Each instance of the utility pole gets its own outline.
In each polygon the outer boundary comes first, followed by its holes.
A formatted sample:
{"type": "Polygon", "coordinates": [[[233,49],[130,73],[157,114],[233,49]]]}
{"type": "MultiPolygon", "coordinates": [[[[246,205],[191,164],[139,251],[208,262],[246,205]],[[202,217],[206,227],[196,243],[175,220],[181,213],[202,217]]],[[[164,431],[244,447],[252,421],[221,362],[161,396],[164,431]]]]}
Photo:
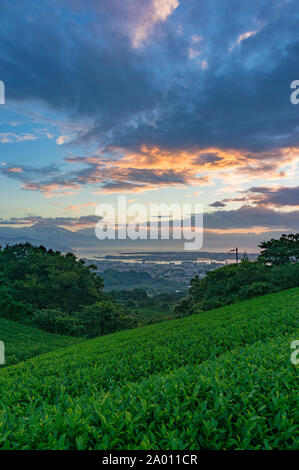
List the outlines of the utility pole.
{"type": "Polygon", "coordinates": [[[236,260],[236,264],[240,263],[239,262],[239,253],[238,248],[236,248],[231,250],[230,251],[230,252],[234,252],[235,254],[236,260]]]}

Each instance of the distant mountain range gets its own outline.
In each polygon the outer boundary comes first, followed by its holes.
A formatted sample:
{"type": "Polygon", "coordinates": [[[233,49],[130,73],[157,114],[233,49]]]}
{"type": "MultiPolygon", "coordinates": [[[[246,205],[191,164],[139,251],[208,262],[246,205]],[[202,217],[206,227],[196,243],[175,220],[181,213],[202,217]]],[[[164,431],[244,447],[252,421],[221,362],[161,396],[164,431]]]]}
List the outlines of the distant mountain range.
{"type": "MultiPolygon", "coordinates": [[[[39,222],[29,227],[14,227],[0,226],[0,245],[12,244],[29,242],[35,245],[42,245],[49,249],[64,251],[72,251],[83,257],[93,257],[99,254],[116,251],[184,251],[184,240],[133,240],[129,239],[123,240],[99,240],[96,236],[94,227],[81,229],[76,231],[72,231],[61,227],[51,223],[39,222]]],[[[256,253],[259,242],[272,237],[277,238],[280,233],[271,231],[263,233],[250,233],[246,234],[230,233],[204,233],[204,245],[201,251],[218,252],[225,252],[235,247],[239,247],[240,253],[244,250],[256,253]]]]}
{"type": "Polygon", "coordinates": [[[167,245],[171,244],[173,249],[182,249],[184,242],[169,240],[126,240],[100,240],[96,237],[94,228],[87,228],[74,231],[68,230],[53,224],[43,222],[39,222],[29,227],[20,227],[16,228],[10,227],[0,227],[0,245],[12,244],[28,242],[34,245],[42,245],[49,249],[64,251],[72,251],[83,254],[87,252],[94,253],[105,250],[130,249],[150,249],[151,247],[159,245],[163,249],[167,249],[167,245]]]}
{"type": "Polygon", "coordinates": [[[28,242],[32,243],[34,245],[43,245],[49,249],[67,251],[72,250],[74,246],[79,246],[89,244],[92,240],[91,233],[86,234],[81,230],[74,232],[55,225],[37,222],[35,225],[28,227],[15,228],[9,227],[0,227],[0,245],[28,242]]]}

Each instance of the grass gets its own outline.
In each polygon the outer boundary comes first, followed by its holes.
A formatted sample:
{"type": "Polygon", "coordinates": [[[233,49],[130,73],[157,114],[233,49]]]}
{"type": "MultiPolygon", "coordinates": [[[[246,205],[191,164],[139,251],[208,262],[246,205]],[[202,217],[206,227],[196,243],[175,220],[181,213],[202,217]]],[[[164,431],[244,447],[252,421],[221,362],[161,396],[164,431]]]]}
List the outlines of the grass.
{"type": "Polygon", "coordinates": [[[32,327],[25,326],[21,324],[2,318],[0,318],[0,340],[4,342],[5,346],[5,355],[6,365],[11,365],[30,358],[39,354],[49,352],[58,348],[65,347],[71,345],[76,344],[80,341],[75,338],[63,336],[45,332],[32,327]]]}
{"type": "Polygon", "coordinates": [[[297,368],[290,362],[290,344],[297,333],[299,289],[296,288],[228,306],[183,319],[171,321],[109,335],[36,357],[21,364],[3,369],[0,373],[0,449],[253,449],[298,449],[299,433],[298,424],[297,368]]]}

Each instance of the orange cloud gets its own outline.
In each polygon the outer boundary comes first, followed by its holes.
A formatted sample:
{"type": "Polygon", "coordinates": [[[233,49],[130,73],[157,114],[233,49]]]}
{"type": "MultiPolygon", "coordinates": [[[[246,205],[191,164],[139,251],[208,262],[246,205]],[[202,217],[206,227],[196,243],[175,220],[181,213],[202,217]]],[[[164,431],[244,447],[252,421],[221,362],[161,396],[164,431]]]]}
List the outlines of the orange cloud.
{"type": "Polygon", "coordinates": [[[144,145],[138,151],[130,152],[124,155],[123,149],[117,148],[109,148],[109,152],[115,155],[111,160],[103,159],[101,154],[88,157],[81,157],[69,156],[64,160],[69,163],[83,163],[83,168],[64,173],[57,172],[51,177],[45,172],[40,172],[37,179],[33,180],[34,174],[31,169],[16,167],[4,167],[2,172],[13,175],[22,181],[24,189],[43,192],[47,198],[54,195],[69,195],[79,190],[86,185],[92,185],[94,194],[105,193],[137,193],[171,187],[180,189],[190,186],[200,189],[204,186],[212,186],[216,180],[226,184],[221,189],[221,194],[243,189],[243,184],[253,180],[264,178],[268,180],[274,180],[290,177],[294,174],[294,169],[299,159],[299,148],[283,148],[261,153],[217,148],[197,148],[181,150],[173,150],[144,145]]]}
{"type": "Polygon", "coordinates": [[[55,195],[60,195],[68,196],[73,194],[75,190],[79,190],[80,186],[75,183],[33,183],[29,182],[22,185],[23,189],[34,191],[38,191],[42,192],[45,196],[49,198],[55,195]],[[66,191],[66,189],[70,189],[74,191],[66,191]]]}
{"type": "Polygon", "coordinates": [[[18,167],[11,167],[6,170],[9,173],[21,173],[23,172],[22,168],[18,167]]]}
{"type": "Polygon", "coordinates": [[[78,212],[80,212],[80,210],[82,207],[97,206],[97,203],[83,203],[85,204],[74,205],[70,205],[64,209],[66,210],[78,212]]]}

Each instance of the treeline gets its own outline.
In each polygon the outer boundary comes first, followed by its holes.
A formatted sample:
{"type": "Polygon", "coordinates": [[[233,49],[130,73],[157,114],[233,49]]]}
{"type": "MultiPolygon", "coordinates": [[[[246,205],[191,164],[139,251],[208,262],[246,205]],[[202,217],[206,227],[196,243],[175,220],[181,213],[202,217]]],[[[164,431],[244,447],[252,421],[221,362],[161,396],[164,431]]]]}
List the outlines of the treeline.
{"type": "Polygon", "coordinates": [[[79,260],[71,253],[64,254],[48,250],[42,246],[38,247],[26,243],[6,247],[0,250],[0,316],[16,321],[32,325],[50,332],[68,335],[92,337],[136,326],[137,318],[133,313],[127,312],[109,296],[103,293],[103,280],[95,273],[96,267],[92,265],[86,266],[83,260],[79,260]]]}
{"type": "Polygon", "coordinates": [[[199,279],[197,275],[192,280],[188,295],[176,306],[175,311],[179,316],[184,316],[215,308],[261,295],[286,289],[299,286],[299,234],[284,235],[279,239],[274,239],[260,244],[261,252],[256,262],[250,262],[246,256],[241,263],[226,266],[213,271],[209,271],[203,279],[199,279]]]}

